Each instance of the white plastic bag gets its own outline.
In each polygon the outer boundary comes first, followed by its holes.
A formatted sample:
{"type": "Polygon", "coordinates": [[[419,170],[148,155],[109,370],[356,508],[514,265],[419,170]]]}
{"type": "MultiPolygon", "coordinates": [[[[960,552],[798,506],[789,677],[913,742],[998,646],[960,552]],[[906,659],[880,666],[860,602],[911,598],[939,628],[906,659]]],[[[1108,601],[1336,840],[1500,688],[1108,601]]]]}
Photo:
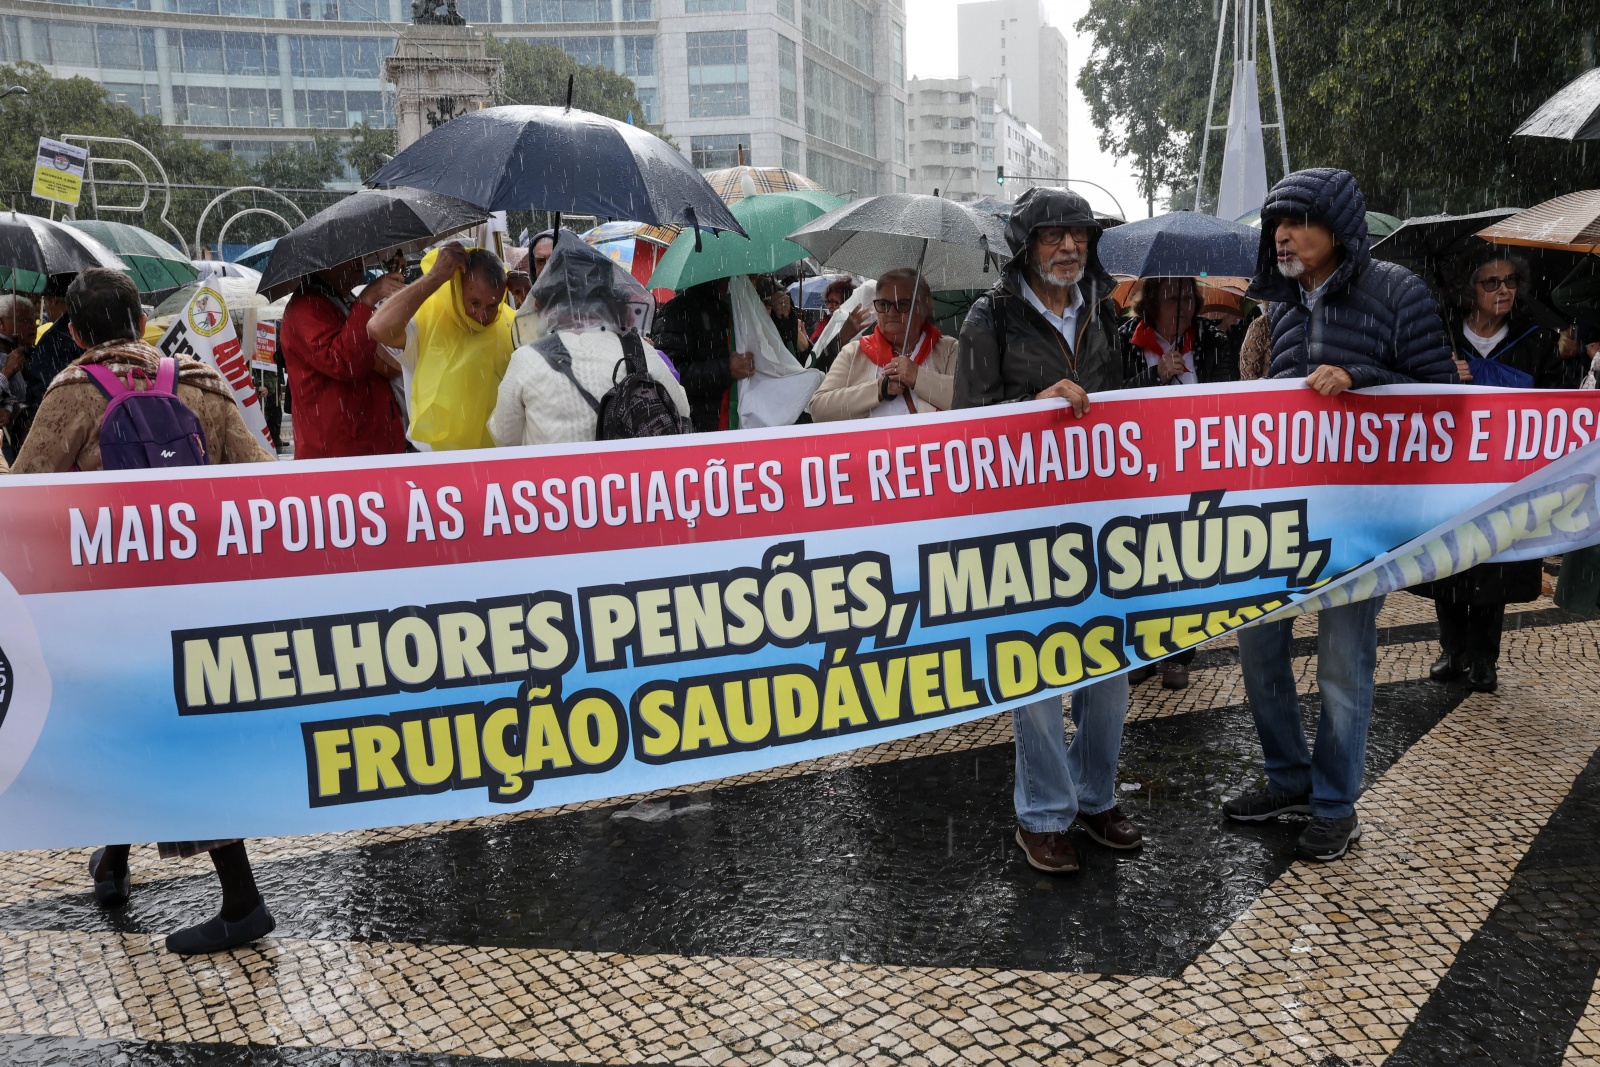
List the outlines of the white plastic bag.
{"type": "Polygon", "coordinates": [[[739,428],[760,428],[793,425],[803,412],[823,378],[822,371],[802,367],[788,351],[758,294],[746,276],[731,278],[729,290],[732,312],[735,347],[737,351],[752,353],[754,357],[754,375],[737,382],[739,428]]]}
{"type": "Polygon", "coordinates": [[[831,341],[841,333],[851,313],[858,307],[865,307],[867,315],[863,326],[864,331],[874,325],[876,320],[873,304],[875,297],[875,281],[869,280],[857,286],[850,296],[829,319],[823,331],[813,344],[813,353],[823,351],[831,341]]]}

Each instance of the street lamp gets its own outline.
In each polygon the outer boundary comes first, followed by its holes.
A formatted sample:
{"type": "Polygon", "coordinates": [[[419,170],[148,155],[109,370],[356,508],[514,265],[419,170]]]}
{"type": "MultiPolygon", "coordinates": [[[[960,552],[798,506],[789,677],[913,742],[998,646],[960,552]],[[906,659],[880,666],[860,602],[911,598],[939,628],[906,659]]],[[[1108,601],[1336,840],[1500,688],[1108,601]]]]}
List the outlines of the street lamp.
{"type": "Polygon", "coordinates": [[[16,94],[28,95],[29,91],[26,87],[19,85],[13,85],[0,90],[0,99],[16,94]]]}

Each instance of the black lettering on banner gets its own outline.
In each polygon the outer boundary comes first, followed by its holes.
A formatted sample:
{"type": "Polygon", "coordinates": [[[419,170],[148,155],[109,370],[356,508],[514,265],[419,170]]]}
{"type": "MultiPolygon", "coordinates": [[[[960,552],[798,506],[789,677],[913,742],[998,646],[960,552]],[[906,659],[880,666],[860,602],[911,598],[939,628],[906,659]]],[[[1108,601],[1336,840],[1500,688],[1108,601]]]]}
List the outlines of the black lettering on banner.
{"type": "Polygon", "coordinates": [[[1239,599],[1215,603],[1128,614],[1127,619],[1127,643],[1142,661],[1153,661],[1219,636],[1264,616],[1284,605],[1288,599],[1282,595],[1239,599]]]}
{"type": "Polygon", "coordinates": [[[795,664],[743,670],[708,676],[650,682],[638,689],[631,703],[634,758],[646,763],[660,764],[874,730],[885,726],[987,706],[990,702],[982,681],[973,677],[970,642],[960,640],[856,655],[844,647],[832,648],[818,667],[795,664]]]}
{"type": "Polygon", "coordinates": [[[905,641],[915,614],[916,594],[895,594],[889,557],[871,551],[814,560],[806,559],[803,542],[790,542],[768,548],[760,566],[584,588],[578,591],[585,660],[590,672],[679,662],[753,652],[769,645],[790,648],[813,643],[848,644],[870,635],[881,648],[905,641]]]}
{"type": "Polygon", "coordinates": [[[1096,568],[1091,527],[1076,522],[1049,527],[919,546],[921,611],[924,625],[940,625],[1048,607],[1069,607],[1083,602],[1094,590],[1096,568]]]}
{"type": "Polygon", "coordinates": [[[618,765],[626,750],[626,715],[614,695],[588,688],[563,701],[558,684],[528,686],[520,703],[516,698],[301,724],[307,767],[308,799],[312,808],[482,787],[493,803],[511,804],[526,799],[538,781],[581,774],[600,774],[618,765]]]}
{"type": "Polygon", "coordinates": [[[1306,500],[1277,501],[1256,505],[1221,506],[1223,491],[1193,494],[1185,511],[1114,519],[1102,526],[1098,538],[1099,578],[1103,594],[1118,599],[1267,578],[1288,577],[1290,587],[1303,588],[1315,583],[1329,561],[1331,541],[1307,539],[1306,500]]]}
{"type": "Polygon", "coordinates": [[[1103,615],[1080,625],[1065,622],[1056,624],[1037,634],[1026,631],[1014,631],[990,635],[988,639],[988,684],[996,702],[1025,697],[1045,689],[1072,686],[1089,679],[1114,673],[1128,664],[1121,653],[1123,625],[1120,619],[1103,615]]]}
{"type": "Polygon", "coordinates": [[[405,692],[413,692],[529,678],[558,677],[574,664],[578,652],[569,594],[547,591],[519,596],[172,632],[173,687],[180,715],[259,710],[405,692]]]}

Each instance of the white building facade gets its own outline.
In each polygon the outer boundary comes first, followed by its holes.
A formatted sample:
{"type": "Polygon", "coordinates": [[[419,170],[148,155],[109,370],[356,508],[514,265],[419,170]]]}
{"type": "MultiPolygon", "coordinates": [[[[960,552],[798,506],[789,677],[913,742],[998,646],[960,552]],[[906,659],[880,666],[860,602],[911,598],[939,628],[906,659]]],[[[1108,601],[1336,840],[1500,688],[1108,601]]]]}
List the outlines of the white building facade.
{"type": "MultiPolygon", "coordinates": [[[[795,169],[840,194],[864,195],[906,188],[904,0],[458,0],[458,10],[469,22],[497,36],[555,44],[581,63],[606,67],[633,78],[646,113],[635,120],[659,126],[704,170],[734,164],[743,145],[746,163],[795,169]]],[[[306,142],[313,131],[393,124],[393,101],[379,80],[383,62],[410,16],[410,0],[0,0],[0,63],[34,60],[59,77],[82,75],[105,85],[115,99],[181,129],[184,135],[250,160],[285,142],[306,142]]]]}
{"type": "Polygon", "coordinates": [[[1068,143],[1068,109],[1072,74],[1068,59],[1066,37],[1049,22],[1041,0],[982,0],[957,5],[959,71],[980,87],[994,87],[1000,92],[999,105],[1035,129],[1046,144],[1056,147],[1063,174],[1066,166],[1065,150],[1068,143]]]}
{"type": "Polygon", "coordinates": [[[1047,142],[1039,130],[1005,110],[1006,84],[976,86],[970,77],[911,79],[907,84],[909,103],[907,139],[910,147],[910,191],[939,195],[965,203],[987,196],[1011,202],[1030,186],[1020,180],[999,184],[999,168],[1004,167],[1008,178],[1064,176],[1064,156],[1047,142]]]}

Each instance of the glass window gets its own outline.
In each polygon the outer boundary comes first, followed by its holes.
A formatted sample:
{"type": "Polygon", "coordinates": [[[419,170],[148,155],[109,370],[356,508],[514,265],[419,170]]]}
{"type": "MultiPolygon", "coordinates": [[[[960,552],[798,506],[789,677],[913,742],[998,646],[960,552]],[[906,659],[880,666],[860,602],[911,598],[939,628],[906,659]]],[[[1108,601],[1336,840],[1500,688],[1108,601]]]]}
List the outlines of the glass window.
{"type": "Polygon", "coordinates": [[[795,0],[777,0],[777,12],[779,16],[792,23],[796,22],[795,7],[795,0]]]}
{"type": "Polygon", "coordinates": [[[512,21],[527,22],[609,22],[611,18],[610,0],[512,0],[512,21]]]}
{"type": "Polygon", "coordinates": [[[222,36],[226,68],[229,74],[249,75],[278,74],[278,55],[275,38],[268,44],[261,34],[241,33],[227,33],[222,36]]]}
{"type": "MultiPolygon", "coordinates": [[[[224,73],[224,66],[221,33],[214,31],[184,30],[179,33],[181,44],[181,70],[193,73],[224,73]]],[[[169,42],[174,34],[169,30],[169,42]]]]}
{"type": "Polygon", "coordinates": [[[657,116],[657,90],[654,88],[636,87],[636,95],[644,108],[643,121],[648,124],[652,124],[658,121],[657,116]]]}
{"type": "Polygon", "coordinates": [[[0,16],[0,61],[8,63],[20,61],[22,57],[18,22],[14,16],[0,16]]]}
{"type": "Polygon", "coordinates": [[[749,114],[749,84],[747,32],[741,31],[687,33],[688,73],[691,117],[739,116],[749,114]]]}
{"type": "Polygon", "coordinates": [[[181,121],[191,125],[228,125],[227,90],[222,87],[173,86],[174,102],[181,121]]]}
{"type": "Polygon", "coordinates": [[[221,14],[218,0],[176,0],[174,8],[178,13],[187,14],[216,15],[221,14]]]}
{"type": "Polygon", "coordinates": [[[127,26],[102,24],[98,26],[96,33],[99,51],[99,65],[104,69],[139,71],[143,69],[139,30],[127,26]]]}
{"type": "Polygon", "coordinates": [[[787,170],[798,172],[800,168],[800,144],[798,140],[787,137],[781,137],[782,161],[782,167],[787,170]]]}
{"type": "Polygon", "coordinates": [[[898,88],[903,88],[904,82],[904,29],[900,24],[891,22],[890,26],[891,34],[890,46],[891,50],[891,83],[898,88]]]}
{"type": "Polygon", "coordinates": [[[875,133],[875,99],[872,91],[841,77],[833,71],[809,59],[805,63],[805,125],[808,133],[868,156],[877,155],[875,133]]]}
{"type": "Polygon", "coordinates": [[[368,37],[348,37],[343,39],[342,46],[343,69],[346,76],[361,77],[376,77],[380,74],[383,55],[386,54],[381,47],[385,42],[381,39],[368,37]]]}
{"type": "MultiPolygon", "coordinates": [[[[697,169],[704,170],[722,169],[739,165],[739,147],[750,145],[749,134],[725,134],[721,135],[697,135],[691,137],[691,162],[697,169]]],[[[750,164],[750,157],[747,151],[744,162],[750,164]]]]}
{"type": "Polygon", "coordinates": [[[807,149],[806,175],[837,195],[856,197],[872,196],[877,193],[877,171],[850,163],[814,149],[807,149]]]}
{"type": "Polygon", "coordinates": [[[229,92],[229,126],[271,126],[268,110],[268,94],[266,89],[253,89],[231,88],[229,92]]]}
{"type": "Polygon", "coordinates": [[[501,0],[457,0],[457,12],[470,23],[474,24],[497,23],[501,21],[501,0]]]}
{"type": "Polygon", "coordinates": [[[802,0],[802,32],[805,39],[837,58],[866,73],[873,73],[872,41],[873,37],[872,17],[869,11],[854,0],[802,0]]]}
{"type": "Polygon", "coordinates": [[[95,47],[95,26],[89,23],[50,20],[45,24],[51,63],[60,65],[87,68],[94,68],[98,66],[95,47]]]}
{"type": "Polygon", "coordinates": [[[685,0],[685,14],[728,12],[746,12],[746,0],[685,0]]]}
{"type": "Polygon", "coordinates": [[[622,0],[622,10],[621,17],[623,21],[643,21],[655,18],[653,0],[622,0]]]}
{"type": "Polygon", "coordinates": [[[624,46],[624,73],[631,78],[652,77],[656,74],[656,39],[652,36],[628,36],[623,38],[624,46]]]}
{"type": "Polygon", "coordinates": [[[292,72],[295,76],[310,77],[343,77],[343,49],[341,39],[336,37],[295,36],[290,38],[292,72]]]}
{"type": "Polygon", "coordinates": [[[345,93],[341,90],[295,90],[295,103],[301,126],[316,128],[346,128],[350,125],[345,100],[345,93]]]}
{"type": "Polygon", "coordinates": [[[993,147],[986,146],[981,149],[980,159],[983,163],[992,164],[995,160],[995,153],[993,147]]]}
{"type": "Polygon", "coordinates": [[[157,87],[133,83],[119,83],[107,82],[103,85],[113,102],[129,107],[141,115],[159,115],[159,91],[157,87]]]}
{"type": "Polygon", "coordinates": [[[894,126],[895,146],[895,162],[905,162],[906,156],[906,132],[905,109],[904,104],[899,101],[892,101],[892,121],[894,126]]]}
{"type": "Polygon", "coordinates": [[[610,36],[573,36],[566,37],[528,38],[528,43],[553,45],[559,48],[578,64],[582,66],[596,66],[614,70],[614,38],[610,36]]]}
{"type": "Polygon", "coordinates": [[[353,91],[346,92],[347,121],[351,126],[362,121],[374,126],[388,126],[384,113],[383,93],[378,91],[353,91]]]}
{"type": "Polygon", "coordinates": [[[779,97],[781,117],[793,121],[798,121],[798,85],[797,50],[795,42],[779,34],[778,39],[779,97]]]}

